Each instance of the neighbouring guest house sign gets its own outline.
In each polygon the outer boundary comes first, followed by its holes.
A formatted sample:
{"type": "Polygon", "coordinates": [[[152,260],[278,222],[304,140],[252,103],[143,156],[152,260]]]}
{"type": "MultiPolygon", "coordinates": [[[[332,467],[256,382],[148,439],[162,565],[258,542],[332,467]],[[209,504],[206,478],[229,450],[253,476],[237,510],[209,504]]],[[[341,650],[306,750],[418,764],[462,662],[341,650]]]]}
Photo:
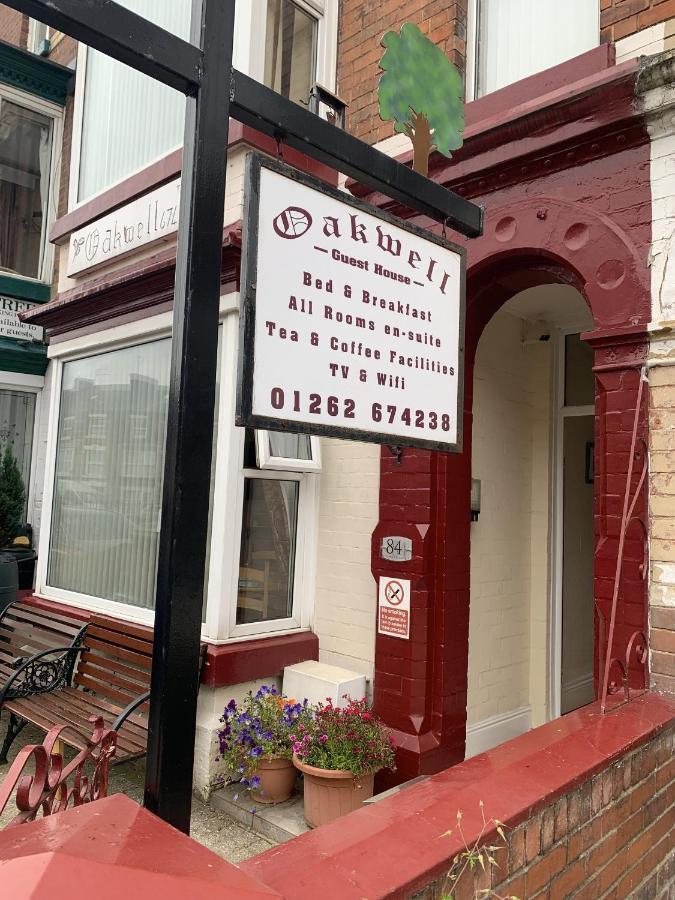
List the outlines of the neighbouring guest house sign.
{"type": "Polygon", "coordinates": [[[0,337],[6,337],[21,341],[36,342],[43,342],[44,334],[42,327],[22,322],[19,315],[33,308],[39,304],[5,296],[0,296],[0,337]]]}
{"type": "Polygon", "coordinates": [[[410,224],[403,222],[276,161],[251,154],[247,161],[247,175],[237,424],[375,442],[453,451],[461,450],[465,250],[410,224]]]}

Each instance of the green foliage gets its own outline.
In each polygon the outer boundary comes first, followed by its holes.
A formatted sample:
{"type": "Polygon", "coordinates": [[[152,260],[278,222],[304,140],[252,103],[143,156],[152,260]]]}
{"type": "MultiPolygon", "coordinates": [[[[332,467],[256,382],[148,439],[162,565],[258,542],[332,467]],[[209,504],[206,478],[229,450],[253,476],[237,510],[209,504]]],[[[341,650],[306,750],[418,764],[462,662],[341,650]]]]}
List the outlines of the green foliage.
{"type": "Polygon", "coordinates": [[[385,49],[380,65],[384,71],[379,84],[379,97],[380,115],[383,120],[394,120],[396,131],[412,138],[415,127],[415,114],[425,116],[431,130],[433,143],[440,153],[449,157],[452,151],[462,146],[462,132],[464,128],[463,83],[461,75],[439,47],[435,46],[413,23],[405,23],[398,34],[394,31],[388,32],[381,41],[385,49]]]}
{"type": "Polygon", "coordinates": [[[0,462],[0,547],[6,546],[16,535],[24,514],[25,490],[22,477],[15,458],[8,444],[0,462]]]}
{"type": "MultiPolygon", "coordinates": [[[[456,830],[464,847],[454,858],[452,866],[446,876],[441,891],[441,900],[455,900],[461,887],[463,896],[467,896],[467,889],[473,883],[473,900],[520,900],[515,895],[503,896],[490,888],[476,888],[474,874],[500,868],[495,855],[507,849],[508,843],[503,823],[494,818],[487,820],[484,813],[484,805],[481,799],[480,806],[482,821],[481,830],[473,844],[468,843],[462,828],[462,812],[458,809],[456,819],[456,830]],[[498,843],[485,844],[484,839],[489,833],[497,833],[498,843]]],[[[451,836],[454,830],[450,829],[441,836],[451,836]]]]}

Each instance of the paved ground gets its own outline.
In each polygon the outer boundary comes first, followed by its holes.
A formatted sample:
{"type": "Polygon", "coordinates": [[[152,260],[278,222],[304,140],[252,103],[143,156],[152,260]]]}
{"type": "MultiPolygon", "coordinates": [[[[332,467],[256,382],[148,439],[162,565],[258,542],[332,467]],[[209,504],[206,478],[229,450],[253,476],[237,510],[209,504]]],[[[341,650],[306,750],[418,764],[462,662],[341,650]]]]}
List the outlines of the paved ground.
{"type": "MultiPolygon", "coordinates": [[[[273,845],[223,813],[194,798],[192,808],[192,837],[222,857],[235,863],[262,852],[273,845]]],[[[122,793],[138,801],[142,802],[144,775],[144,760],[140,759],[112,767],[110,781],[109,794],[122,793]]],[[[3,778],[16,754],[25,744],[42,742],[44,734],[28,725],[16,739],[10,751],[8,764],[0,766],[0,779],[3,778]]],[[[15,815],[15,809],[11,803],[0,817],[0,829],[15,815]]],[[[4,738],[8,717],[3,713],[0,722],[0,743],[4,738]]]]}

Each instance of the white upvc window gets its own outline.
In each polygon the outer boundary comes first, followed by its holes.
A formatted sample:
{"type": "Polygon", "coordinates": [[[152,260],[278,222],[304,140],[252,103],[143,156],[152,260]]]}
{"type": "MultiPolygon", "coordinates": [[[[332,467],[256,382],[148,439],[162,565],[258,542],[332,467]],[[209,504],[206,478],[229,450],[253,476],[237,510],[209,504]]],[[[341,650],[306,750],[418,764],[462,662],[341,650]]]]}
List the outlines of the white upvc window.
{"type": "MultiPolygon", "coordinates": [[[[72,209],[181,146],[183,138],[185,100],[181,94],[80,43],[78,51],[69,205],[72,209]]],[[[249,0],[236,6],[233,65],[300,104],[307,104],[312,84],[318,82],[332,91],[335,87],[337,47],[338,0],[249,0]]],[[[122,0],[124,5],[185,39],[189,38],[190,0],[122,0]]]]}
{"type": "Polygon", "coordinates": [[[35,54],[41,55],[45,47],[45,42],[50,39],[51,29],[43,23],[35,19],[31,18],[29,22],[29,30],[27,43],[29,51],[35,54]]]}
{"type": "Polygon", "coordinates": [[[54,217],[58,200],[58,166],[60,154],[62,126],[62,109],[57,105],[3,84],[0,87],[0,219],[2,226],[0,233],[0,272],[33,280],[51,282],[53,249],[46,237],[54,217]]]}
{"type": "MultiPolygon", "coordinates": [[[[52,599],[146,623],[153,622],[169,380],[171,316],[166,313],[67,341],[50,348],[54,384],[50,422],[44,502],[36,591],[52,599]]],[[[244,430],[233,425],[238,330],[237,295],[222,297],[218,374],[203,636],[217,642],[302,629],[310,625],[318,522],[319,440],[303,436],[244,430]]]]}
{"type": "Polygon", "coordinates": [[[600,12],[597,0],[501,0],[469,0],[467,31],[467,102],[568,60],[597,46],[600,40],[600,12]]]}

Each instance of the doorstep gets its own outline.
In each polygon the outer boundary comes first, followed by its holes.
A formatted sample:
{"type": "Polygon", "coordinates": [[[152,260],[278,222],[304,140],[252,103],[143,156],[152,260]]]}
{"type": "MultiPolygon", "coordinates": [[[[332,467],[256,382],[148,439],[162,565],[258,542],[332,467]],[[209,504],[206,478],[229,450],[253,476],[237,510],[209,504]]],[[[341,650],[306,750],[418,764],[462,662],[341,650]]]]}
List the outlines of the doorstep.
{"type": "Polygon", "coordinates": [[[235,783],[212,793],[209,801],[210,805],[223,812],[261,836],[277,843],[282,843],[310,830],[304,819],[302,792],[297,792],[287,801],[274,805],[256,804],[247,791],[235,783]]]}

